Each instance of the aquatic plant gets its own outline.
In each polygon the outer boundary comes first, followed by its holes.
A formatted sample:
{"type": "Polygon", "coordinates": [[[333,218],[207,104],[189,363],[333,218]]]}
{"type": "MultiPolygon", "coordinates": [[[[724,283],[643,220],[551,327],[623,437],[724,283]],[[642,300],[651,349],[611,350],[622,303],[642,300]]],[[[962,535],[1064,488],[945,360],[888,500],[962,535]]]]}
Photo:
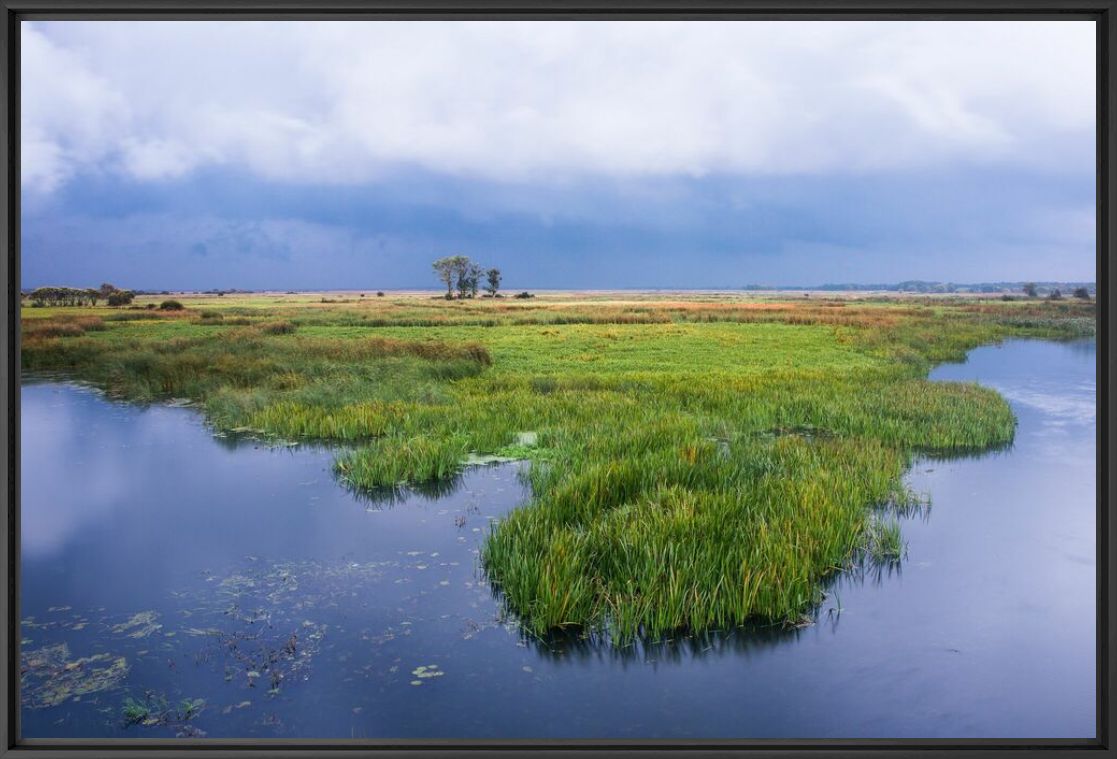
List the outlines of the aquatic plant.
{"type": "Polygon", "coordinates": [[[130,672],[126,657],[115,657],[107,653],[98,653],[86,657],[72,658],[67,642],[63,642],[34,649],[21,651],[21,702],[32,709],[57,706],[71,699],[78,699],[86,695],[116,689],[130,672]]]}
{"type": "Polygon", "coordinates": [[[162,629],[163,625],[157,622],[158,614],[153,611],[143,611],[135,614],[127,620],[111,627],[112,633],[124,634],[131,638],[145,638],[162,629]]]}
{"type": "Polygon", "coordinates": [[[866,533],[866,553],[877,563],[896,562],[902,558],[905,548],[899,522],[894,519],[884,520],[877,518],[869,521],[866,533]]]}
{"type": "Polygon", "coordinates": [[[125,725],[142,724],[149,721],[152,717],[153,711],[152,707],[148,700],[139,701],[131,697],[126,697],[121,710],[125,725]]]}
{"type": "Polygon", "coordinates": [[[206,706],[206,700],[200,699],[183,698],[177,706],[171,706],[165,694],[149,690],[144,693],[142,700],[129,696],[125,698],[121,708],[121,713],[125,728],[134,725],[149,726],[162,726],[169,725],[181,727],[198,716],[206,706]]]}
{"type": "Polygon", "coordinates": [[[373,445],[339,457],[335,463],[336,471],[345,482],[355,487],[366,488],[389,487],[405,483],[420,483],[448,478],[460,470],[463,457],[469,449],[469,439],[463,435],[453,435],[444,439],[422,436],[405,438],[393,437],[378,441],[373,445]]]}

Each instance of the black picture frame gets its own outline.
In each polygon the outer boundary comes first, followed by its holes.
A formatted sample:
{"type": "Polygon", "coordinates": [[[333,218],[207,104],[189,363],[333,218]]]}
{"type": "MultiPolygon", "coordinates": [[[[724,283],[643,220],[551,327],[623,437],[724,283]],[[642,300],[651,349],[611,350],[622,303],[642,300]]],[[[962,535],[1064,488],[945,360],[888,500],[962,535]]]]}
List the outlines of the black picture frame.
{"type": "Polygon", "coordinates": [[[194,0],[0,0],[4,16],[0,31],[0,48],[4,53],[0,126],[3,136],[0,224],[7,251],[0,261],[2,328],[0,335],[3,389],[0,400],[7,426],[0,447],[7,475],[3,491],[4,533],[0,545],[0,571],[6,596],[0,612],[0,677],[5,685],[0,692],[0,757],[204,756],[209,757],[319,756],[424,757],[452,754],[519,756],[538,753],[553,757],[684,755],[697,758],[739,753],[768,758],[811,755],[833,758],[908,755],[963,758],[1030,751],[1061,757],[1087,753],[1112,755],[1116,713],[1110,701],[1117,679],[1112,656],[1117,619],[1112,546],[1116,545],[1112,472],[1115,463],[1109,446],[1117,425],[1112,409],[1115,322],[1111,302],[1116,277],[1110,263],[1117,207],[1112,191],[1117,171],[1110,157],[1117,135],[1113,95],[1117,41],[1117,0],[194,0]],[[27,20],[157,19],[383,19],[579,19],[782,20],[786,19],[949,20],[1089,19],[1097,25],[1097,154],[1096,257],[1099,342],[1097,424],[1097,731],[1093,740],[822,740],[800,741],[767,740],[659,742],[639,741],[262,740],[186,739],[154,740],[19,740],[19,615],[20,265],[20,70],[20,21],[27,20]]]}

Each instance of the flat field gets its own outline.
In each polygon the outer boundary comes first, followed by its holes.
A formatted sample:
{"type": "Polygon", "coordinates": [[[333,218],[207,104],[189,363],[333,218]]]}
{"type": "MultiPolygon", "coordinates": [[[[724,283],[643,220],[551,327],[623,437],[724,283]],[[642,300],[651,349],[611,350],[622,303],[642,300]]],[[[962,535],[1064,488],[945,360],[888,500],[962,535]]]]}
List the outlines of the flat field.
{"type": "Polygon", "coordinates": [[[903,487],[902,476],[915,454],[958,455],[1011,444],[1015,423],[1011,408],[995,391],[970,384],[928,382],[933,364],[961,360],[972,347],[1016,336],[1062,339],[1094,334],[1093,301],[948,297],[745,295],[709,293],[547,293],[528,299],[443,300],[428,293],[350,293],[140,296],[132,307],[23,308],[22,369],[87,381],[120,398],[143,403],[176,398],[196,402],[214,428],[285,440],[343,443],[334,464],[345,487],[371,494],[450,479],[467,463],[502,457],[529,459],[533,500],[493,527],[482,554],[483,571],[527,630],[541,634],[559,626],[607,634],[612,640],[723,628],[747,621],[794,624],[819,600],[826,577],[860,559],[896,561],[904,546],[890,509],[911,507],[919,498],[903,487]],[[177,311],[156,307],[171,296],[186,307],[177,311]]]}

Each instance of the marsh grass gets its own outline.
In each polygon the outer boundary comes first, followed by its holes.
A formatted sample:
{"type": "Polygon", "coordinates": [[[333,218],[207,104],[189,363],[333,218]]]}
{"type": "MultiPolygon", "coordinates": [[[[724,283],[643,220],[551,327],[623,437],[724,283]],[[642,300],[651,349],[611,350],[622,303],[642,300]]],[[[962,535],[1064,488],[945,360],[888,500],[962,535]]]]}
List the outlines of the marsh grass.
{"type": "Polygon", "coordinates": [[[423,483],[450,478],[460,471],[463,458],[469,449],[469,440],[460,434],[444,438],[421,436],[405,438],[392,437],[377,442],[370,446],[344,455],[336,460],[335,468],[343,481],[352,486],[363,488],[389,488],[409,483],[423,483]]]}
{"type": "Polygon", "coordinates": [[[493,525],[480,555],[484,571],[527,632],[543,637],[557,629],[606,635],[620,646],[636,638],[729,628],[746,621],[794,624],[819,601],[826,579],[867,552],[887,562],[904,550],[896,515],[922,507],[901,481],[915,455],[941,456],[1007,446],[1016,422],[1004,398],[973,383],[929,382],[926,373],[937,362],[961,360],[969,348],[1014,336],[1069,337],[1092,331],[1095,304],[949,301],[803,302],[696,299],[559,299],[453,301],[402,296],[326,304],[310,298],[246,296],[192,301],[183,312],[35,309],[24,313],[23,369],[60,372],[136,401],[184,396],[198,402],[215,428],[295,440],[346,442],[351,448],[336,455],[335,471],[341,483],[374,501],[405,487],[438,487],[458,476],[464,462],[494,455],[528,459],[532,501],[493,525]]]}
{"type": "Polygon", "coordinates": [[[903,541],[900,524],[895,518],[883,519],[878,517],[870,520],[866,529],[865,542],[865,553],[877,564],[896,563],[901,560],[906,551],[906,545],[903,541]]]}

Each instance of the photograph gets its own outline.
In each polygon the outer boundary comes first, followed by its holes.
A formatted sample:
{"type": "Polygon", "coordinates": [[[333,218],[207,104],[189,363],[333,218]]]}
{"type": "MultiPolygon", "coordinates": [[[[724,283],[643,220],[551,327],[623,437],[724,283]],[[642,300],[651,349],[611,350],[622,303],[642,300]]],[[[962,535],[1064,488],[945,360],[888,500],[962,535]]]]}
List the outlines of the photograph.
{"type": "Polygon", "coordinates": [[[11,740],[29,745],[298,745],[309,740],[361,745],[770,742],[1043,742],[1090,745],[1104,739],[1105,517],[1100,514],[1097,333],[1106,313],[1102,167],[1105,51],[1095,18],[820,18],[101,18],[18,17],[11,25],[12,221],[12,465],[11,740]]]}

